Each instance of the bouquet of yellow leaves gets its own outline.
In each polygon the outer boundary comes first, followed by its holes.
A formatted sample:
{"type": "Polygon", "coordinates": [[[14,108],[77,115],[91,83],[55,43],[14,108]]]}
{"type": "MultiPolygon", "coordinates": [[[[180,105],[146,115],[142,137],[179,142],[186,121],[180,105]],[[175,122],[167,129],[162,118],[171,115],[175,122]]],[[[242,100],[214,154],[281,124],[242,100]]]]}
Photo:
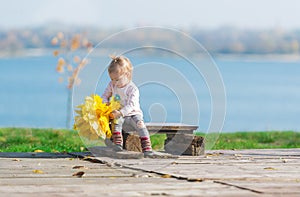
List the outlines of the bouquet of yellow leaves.
{"type": "Polygon", "coordinates": [[[102,99],[99,95],[95,94],[85,98],[85,102],[82,104],[77,106],[75,111],[77,114],[75,117],[75,121],[74,128],[79,131],[80,136],[86,137],[92,140],[97,140],[100,136],[101,139],[110,138],[112,134],[109,125],[109,116],[111,112],[120,108],[120,103],[112,97],[109,104],[103,103],[102,99]]]}

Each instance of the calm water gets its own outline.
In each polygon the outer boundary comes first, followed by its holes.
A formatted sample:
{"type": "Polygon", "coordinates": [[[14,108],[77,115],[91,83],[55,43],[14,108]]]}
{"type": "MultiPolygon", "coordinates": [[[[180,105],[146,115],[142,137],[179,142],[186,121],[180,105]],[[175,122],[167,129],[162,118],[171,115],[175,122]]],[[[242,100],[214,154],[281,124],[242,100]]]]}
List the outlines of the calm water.
{"type": "MultiPolygon", "coordinates": [[[[223,130],[229,132],[242,130],[246,131],[263,130],[293,130],[300,131],[300,125],[299,121],[300,113],[300,62],[295,62],[264,60],[257,60],[247,61],[240,58],[232,59],[215,59],[223,78],[226,90],[227,104],[226,117],[223,130]]],[[[0,127],[51,127],[58,128],[65,127],[67,94],[65,86],[58,83],[58,75],[55,71],[56,59],[51,56],[46,55],[37,57],[26,57],[4,58],[0,59],[0,127]]],[[[141,95],[141,102],[145,115],[146,121],[160,121],[153,114],[157,113],[166,115],[166,121],[180,121],[180,111],[178,99],[170,99],[177,93],[169,90],[160,84],[153,83],[144,85],[140,87],[141,95]]],[[[201,130],[206,130],[209,124],[211,112],[211,103],[209,93],[203,79],[199,79],[195,78],[190,70],[183,67],[184,74],[189,76],[190,84],[199,83],[202,88],[196,93],[199,97],[200,118],[199,122],[201,130]]],[[[108,79],[105,73],[96,87],[96,93],[101,94],[108,79]]],[[[133,63],[136,65],[143,60],[134,58],[133,63]]],[[[96,73],[86,73],[87,76],[100,75],[96,73]]],[[[166,60],[181,65],[177,60],[166,60]]],[[[81,98],[77,97],[74,102],[80,103],[81,98]]],[[[193,109],[193,103],[186,107],[193,109]]],[[[89,94],[88,91],[81,94],[84,95],[89,94]]],[[[181,83],[177,82],[180,88],[181,83]]]]}

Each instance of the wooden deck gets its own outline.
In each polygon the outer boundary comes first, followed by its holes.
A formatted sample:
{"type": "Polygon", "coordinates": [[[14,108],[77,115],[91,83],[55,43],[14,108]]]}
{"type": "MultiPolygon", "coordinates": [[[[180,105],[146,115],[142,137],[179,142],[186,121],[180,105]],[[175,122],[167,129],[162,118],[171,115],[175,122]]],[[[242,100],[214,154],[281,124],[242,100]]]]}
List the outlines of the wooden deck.
{"type": "MultiPolygon", "coordinates": [[[[183,156],[165,159],[159,158],[153,159],[149,158],[137,159],[117,159],[106,157],[85,157],[85,159],[73,158],[67,154],[63,154],[31,153],[0,153],[0,196],[115,196],[237,196],[300,196],[300,149],[269,149],[265,150],[232,150],[206,151],[205,156],[183,156]],[[79,171],[84,176],[75,176],[79,171]]],[[[83,156],[76,153],[72,155],[83,156]]]]}

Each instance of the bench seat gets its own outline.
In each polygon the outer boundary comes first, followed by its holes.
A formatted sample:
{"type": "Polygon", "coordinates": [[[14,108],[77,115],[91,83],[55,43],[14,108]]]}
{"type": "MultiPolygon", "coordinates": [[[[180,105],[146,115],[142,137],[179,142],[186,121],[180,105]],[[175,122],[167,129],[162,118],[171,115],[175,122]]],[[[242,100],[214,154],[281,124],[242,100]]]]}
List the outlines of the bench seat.
{"type": "Polygon", "coordinates": [[[194,125],[190,125],[181,123],[146,123],[146,126],[150,134],[157,133],[174,134],[178,133],[191,134],[197,129],[198,129],[198,126],[194,125]]]}

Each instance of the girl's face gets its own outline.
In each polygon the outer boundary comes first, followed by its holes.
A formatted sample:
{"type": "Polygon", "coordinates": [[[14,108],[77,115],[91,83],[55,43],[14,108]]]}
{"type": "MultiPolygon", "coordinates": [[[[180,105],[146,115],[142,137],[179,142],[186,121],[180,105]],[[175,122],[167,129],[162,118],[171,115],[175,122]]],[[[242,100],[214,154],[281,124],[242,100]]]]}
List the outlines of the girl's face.
{"type": "Polygon", "coordinates": [[[110,77],[113,84],[114,85],[115,85],[119,88],[121,88],[127,85],[129,82],[128,74],[127,73],[113,72],[109,74],[110,77]]]}

